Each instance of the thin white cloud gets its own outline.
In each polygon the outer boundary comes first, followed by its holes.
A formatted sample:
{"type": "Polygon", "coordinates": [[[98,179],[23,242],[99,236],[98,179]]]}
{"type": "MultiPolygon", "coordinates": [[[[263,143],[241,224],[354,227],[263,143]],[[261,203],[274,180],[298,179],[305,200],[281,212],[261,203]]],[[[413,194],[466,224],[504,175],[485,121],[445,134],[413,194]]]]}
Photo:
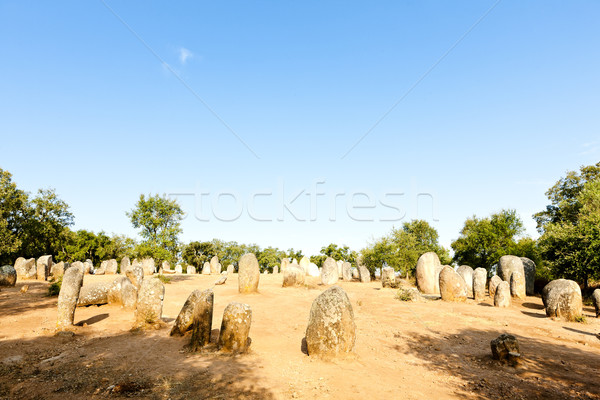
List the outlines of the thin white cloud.
{"type": "Polygon", "coordinates": [[[179,50],[179,59],[182,65],[185,65],[188,59],[192,58],[194,56],[192,52],[189,50],[183,47],[182,46],[179,50]]]}

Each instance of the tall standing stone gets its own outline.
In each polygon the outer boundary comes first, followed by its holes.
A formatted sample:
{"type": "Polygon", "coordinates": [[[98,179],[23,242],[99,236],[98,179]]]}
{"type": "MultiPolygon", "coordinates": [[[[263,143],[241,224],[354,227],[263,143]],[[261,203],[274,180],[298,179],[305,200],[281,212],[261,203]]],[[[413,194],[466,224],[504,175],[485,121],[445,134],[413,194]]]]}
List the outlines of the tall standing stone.
{"type": "Polygon", "coordinates": [[[122,258],[120,264],[120,273],[124,275],[125,275],[127,270],[131,267],[131,262],[129,258],[129,257],[126,256],[122,258]]]}
{"type": "Polygon", "coordinates": [[[324,261],[322,265],[321,276],[321,280],[322,284],[327,285],[332,285],[338,282],[338,267],[336,262],[332,257],[327,257],[325,261],[324,261]]]}
{"type": "Polygon", "coordinates": [[[575,281],[563,279],[558,279],[552,281],[545,286],[542,291],[542,297],[547,317],[563,319],[569,321],[573,321],[582,315],[582,297],[580,287],[575,281]]]}
{"type": "Polygon", "coordinates": [[[155,324],[161,320],[165,289],[163,283],[157,278],[143,279],[138,295],[138,298],[135,312],[136,322],[136,327],[142,327],[155,324]]]}
{"type": "Polygon", "coordinates": [[[514,271],[511,275],[510,288],[512,297],[521,299],[525,299],[526,295],[526,287],[525,278],[520,271],[514,271]]]}
{"type": "Polygon", "coordinates": [[[58,298],[58,311],[57,326],[59,329],[63,329],[73,325],[74,319],[75,309],[77,305],[80,291],[83,281],[83,266],[74,264],[64,274],[58,298]]]}
{"type": "Polygon", "coordinates": [[[383,269],[382,267],[381,277],[382,287],[385,288],[392,288],[396,287],[396,280],[395,271],[393,268],[389,267],[384,267],[383,269]]]}
{"type": "Polygon", "coordinates": [[[205,262],[203,265],[202,271],[202,275],[209,275],[211,272],[211,267],[209,262],[205,262]]]}
{"type": "Polygon", "coordinates": [[[348,262],[344,262],[342,265],[342,276],[344,281],[351,281],[353,280],[352,273],[352,268],[350,263],[348,262]]]}
{"type": "Polygon", "coordinates": [[[307,256],[303,256],[299,263],[300,268],[302,268],[303,269],[305,274],[308,274],[309,270],[310,260],[307,256]]]}
{"type": "Polygon", "coordinates": [[[189,295],[184,304],[177,317],[173,327],[170,333],[171,336],[176,335],[182,336],[192,328],[195,307],[202,297],[208,298],[208,295],[214,292],[210,289],[204,290],[206,291],[195,290],[189,295]]]}
{"type": "Polygon", "coordinates": [[[487,282],[487,273],[486,269],[480,267],[476,269],[473,273],[473,294],[475,301],[481,301],[485,298],[487,282]]]}
{"type": "Polygon", "coordinates": [[[84,275],[91,274],[93,274],[94,271],[93,266],[93,262],[89,259],[88,259],[83,262],[83,267],[84,275]]]}
{"type": "Polygon", "coordinates": [[[306,339],[307,349],[309,356],[316,356],[326,358],[331,358],[352,352],[355,344],[356,334],[356,328],[353,311],[350,301],[345,291],[338,286],[334,286],[321,293],[313,302],[310,312],[309,320],[306,332],[306,339]]]}
{"type": "Polygon", "coordinates": [[[526,287],[526,295],[530,296],[534,295],[534,286],[536,274],[536,265],[531,259],[524,257],[520,257],[524,267],[526,287]]]}
{"type": "Polygon", "coordinates": [[[500,258],[498,265],[498,274],[503,281],[510,282],[511,275],[515,271],[519,271],[523,276],[525,275],[523,263],[519,257],[511,255],[505,255],[500,258]]]}
{"type": "Polygon", "coordinates": [[[42,280],[44,281],[48,279],[50,271],[50,267],[51,268],[53,263],[52,259],[52,255],[45,255],[40,257],[39,257],[37,261],[37,280],[42,280]]]}
{"type": "Polygon", "coordinates": [[[53,264],[50,271],[50,276],[55,280],[59,279],[60,278],[64,275],[65,270],[69,268],[70,264],[62,261],[57,263],[53,263],[53,264]]]}
{"type": "Polygon", "coordinates": [[[494,306],[503,308],[510,307],[511,303],[511,298],[510,287],[507,281],[503,281],[498,284],[495,292],[494,299],[494,306]]]}
{"type": "Polygon", "coordinates": [[[200,293],[199,297],[194,306],[192,316],[192,321],[191,328],[192,332],[190,345],[191,351],[196,351],[209,344],[212,330],[212,323],[214,303],[214,295],[213,290],[209,289],[200,293]]]}
{"type": "Polygon", "coordinates": [[[315,263],[311,262],[308,267],[308,270],[307,275],[311,277],[320,277],[321,272],[320,271],[318,267],[315,263]]]}
{"type": "Polygon", "coordinates": [[[303,269],[298,266],[293,265],[289,265],[283,273],[283,287],[300,286],[304,284],[305,280],[305,273],[303,269]]]}
{"type": "Polygon", "coordinates": [[[258,262],[255,255],[252,253],[247,253],[241,257],[238,266],[238,285],[240,293],[245,293],[258,292],[258,288],[260,276],[260,271],[258,262]]]}
{"type": "MultiPolygon", "coordinates": [[[[183,270],[183,269],[182,265],[178,264],[179,265],[176,265],[174,270],[175,274],[182,274],[183,270]]],[[[186,270],[190,267],[189,264],[186,268],[186,270]]]]}
{"type": "Polygon", "coordinates": [[[364,265],[359,265],[358,267],[359,277],[361,282],[364,283],[368,283],[371,281],[371,277],[370,272],[364,265]]]}
{"type": "Polygon", "coordinates": [[[230,264],[227,268],[227,273],[228,275],[233,274],[235,273],[235,269],[233,264],[230,264]]]}
{"type": "Polygon", "coordinates": [[[276,264],[273,268],[273,274],[279,274],[279,268],[276,264]]]}
{"type": "Polygon", "coordinates": [[[427,252],[420,256],[417,262],[416,271],[416,279],[418,288],[422,293],[429,294],[439,294],[439,289],[438,278],[439,274],[436,270],[436,267],[441,265],[438,255],[433,252],[427,252]]]}
{"type": "Polygon", "coordinates": [[[210,266],[211,274],[219,274],[221,273],[219,260],[217,256],[216,255],[212,257],[210,261],[210,266]]]}
{"type": "Polygon", "coordinates": [[[289,258],[284,258],[281,260],[280,269],[281,273],[284,273],[286,269],[290,264],[289,258]]]}
{"type": "Polygon", "coordinates": [[[338,277],[341,278],[342,278],[343,274],[343,268],[342,270],[343,265],[343,261],[342,260],[338,260],[337,262],[336,260],[337,265],[338,277]]]}
{"type": "Polygon", "coordinates": [[[18,279],[35,279],[37,276],[37,272],[36,261],[34,258],[26,259],[22,257],[18,257],[15,263],[14,267],[16,271],[18,279]]]}
{"type": "Polygon", "coordinates": [[[497,287],[502,281],[502,279],[497,275],[495,275],[490,279],[488,289],[489,295],[493,300],[495,297],[495,295],[497,287]]]}
{"type": "Polygon", "coordinates": [[[218,347],[220,351],[238,353],[246,352],[250,344],[249,335],[252,317],[252,312],[249,305],[240,303],[232,302],[225,309],[223,315],[221,328],[218,341],[218,347]]]}
{"type": "Polygon", "coordinates": [[[196,270],[194,266],[190,265],[188,265],[186,269],[186,273],[188,274],[192,274],[192,275],[196,274],[196,270]]]}
{"type": "Polygon", "coordinates": [[[468,293],[469,295],[473,293],[473,270],[470,266],[466,265],[462,265],[457,268],[456,272],[463,278],[467,286],[468,293]]]}
{"type": "Polygon", "coordinates": [[[155,261],[153,258],[149,257],[141,260],[144,275],[153,275],[156,271],[155,261]]]}
{"type": "Polygon", "coordinates": [[[165,260],[162,263],[162,267],[163,271],[169,271],[171,270],[171,266],[169,261],[165,260]]]}
{"type": "Polygon", "coordinates": [[[600,316],[600,289],[595,289],[592,295],[592,298],[595,310],[596,318],[599,318],[600,316]]]}
{"type": "Polygon", "coordinates": [[[17,276],[15,268],[11,265],[5,265],[1,267],[0,268],[0,286],[6,286],[10,287],[15,286],[17,278],[17,276]]]}
{"type": "Polygon", "coordinates": [[[466,301],[468,289],[464,279],[452,268],[447,266],[440,272],[439,279],[440,294],[443,301],[458,301],[460,302],[466,301]]]}

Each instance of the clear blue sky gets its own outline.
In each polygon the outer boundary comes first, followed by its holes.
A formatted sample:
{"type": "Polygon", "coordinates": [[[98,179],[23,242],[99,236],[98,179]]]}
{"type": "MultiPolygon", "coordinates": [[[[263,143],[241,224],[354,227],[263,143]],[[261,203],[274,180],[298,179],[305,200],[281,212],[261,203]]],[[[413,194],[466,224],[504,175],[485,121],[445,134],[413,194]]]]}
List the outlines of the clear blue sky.
{"type": "Polygon", "coordinates": [[[303,249],[309,255],[330,242],[358,248],[414,217],[428,219],[439,231],[442,244],[448,247],[470,215],[486,216],[503,208],[516,208],[532,236],[536,235],[531,215],[547,205],[544,191],[566,172],[598,161],[600,154],[600,3],[596,1],[514,1],[264,2],[187,2],[105,1],[0,1],[0,167],[11,172],[18,185],[29,192],[53,186],[75,213],[75,228],[136,235],[124,212],[131,209],[141,193],[197,193],[178,197],[188,214],[183,226],[183,241],[219,239],[303,249]],[[348,201],[373,208],[348,208],[348,201]]]}

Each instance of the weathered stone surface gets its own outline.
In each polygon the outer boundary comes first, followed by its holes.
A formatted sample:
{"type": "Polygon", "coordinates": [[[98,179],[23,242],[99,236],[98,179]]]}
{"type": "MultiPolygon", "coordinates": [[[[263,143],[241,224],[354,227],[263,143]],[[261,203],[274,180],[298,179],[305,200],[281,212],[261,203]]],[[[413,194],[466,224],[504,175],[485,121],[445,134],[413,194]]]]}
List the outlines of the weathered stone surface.
{"type": "MultiPolygon", "coordinates": [[[[178,265],[175,266],[175,273],[178,274],[182,274],[183,270],[182,266],[178,264],[178,265]]],[[[188,267],[189,269],[189,266],[188,267]]]]}
{"type": "Polygon", "coordinates": [[[257,292],[260,278],[260,271],[258,262],[255,255],[252,253],[247,253],[241,257],[238,266],[238,287],[240,293],[246,293],[257,292]]]}
{"type": "Polygon", "coordinates": [[[332,285],[338,282],[338,267],[336,262],[332,257],[327,257],[323,263],[321,269],[321,280],[322,284],[327,285],[332,285]]]}
{"type": "Polygon", "coordinates": [[[196,274],[196,270],[194,266],[190,265],[188,265],[186,269],[186,273],[189,274],[195,275],[196,274]]]}
{"type": "Polygon", "coordinates": [[[283,273],[283,287],[302,286],[305,281],[305,274],[304,270],[298,266],[293,265],[289,265],[283,273]]]}
{"type": "Polygon", "coordinates": [[[26,259],[20,256],[15,262],[14,267],[16,271],[18,279],[35,279],[37,275],[36,261],[34,258],[26,259]]]}
{"type": "Polygon", "coordinates": [[[338,277],[339,279],[343,279],[343,261],[341,260],[337,260],[336,262],[338,270],[338,277]]]}
{"type": "Polygon", "coordinates": [[[406,286],[403,286],[399,287],[398,291],[395,297],[400,300],[404,301],[408,301],[415,302],[422,300],[422,297],[419,290],[417,288],[413,287],[406,286]]]}
{"type": "Polygon", "coordinates": [[[125,275],[127,270],[130,269],[131,265],[131,261],[130,261],[129,257],[126,256],[122,258],[120,264],[120,273],[124,275],[125,275]]]}
{"type": "Polygon", "coordinates": [[[281,260],[280,269],[281,273],[284,273],[287,268],[290,264],[289,258],[284,258],[281,260]]]}
{"type": "Polygon", "coordinates": [[[94,271],[94,274],[97,275],[104,275],[106,270],[106,268],[108,261],[106,260],[102,261],[101,262],[99,268],[94,271]]]}
{"type": "Polygon", "coordinates": [[[503,308],[510,307],[511,303],[510,285],[505,281],[501,281],[496,288],[494,298],[494,306],[503,308]]]}
{"type": "Polygon", "coordinates": [[[80,291],[83,281],[83,266],[74,264],[64,274],[61,287],[58,298],[58,311],[57,326],[60,330],[73,325],[75,309],[77,305],[80,291]]]}
{"type": "Polygon", "coordinates": [[[441,265],[438,255],[433,252],[428,252],[421,255],[417,261],[416,272],[416,276],[417,286],[422,293],[429,294],[439,294],[439,282],[438,284],[439,273],[436,273],[436,267],[441,265]]]}
{"type": "Polygon", "coordinates": [[[466,301],[468,290],[467,286],[463,278],[452,268],[447,266],[442,269],[439,276],[439,280],[440,294],[443,301],[455,301],[459,302],[466,301]]]}
{"type": "Polygon", "coordinates": [[[139,290],[141,286],[144,279],[144,273],[141,266],[136,264],[126,271],[126,275],[137,290],[139,290]]]}
{"type": "Polygon", "coordinates": [[[279,268],[277,265],[273,267],[273,274],[279,274],[279,268]]]}
{"type": "Polygon", "coordinates": [[[218,341],[218,349],[225,352],[241,353],[246,352],[250,344],[249,333],[251,325],[252,313],[250,306],[246,304],[232,302],[225,308],[223,316],[221,328],[218,341]]]}
{"type": "Polygon", "coordinates": [[[497,360],[504,361],[509,361],[510,363],[514,363],[514,358],[520,357],[520,350],[518,341],[514,335],[508,334],[502,334],[497,338],[491,341],[490,346],[491,344],[492,357],[497,360]]]}
{"type": "Polygon", "coordinates": [[[592,298],[595,310],[596,316],[597,318],[600,317],[600,289],[595,289],[592,295],[592,298]]]}
{"type": "Polygon", "coordinates": [[[171,266],[169,261],[165,260],[164,260],[161,265],[164,272],[165,271],[171,270],[171,266]]]}
{"type": "Polygon", "coordinates": [[[316,356],[326,358],[330,358],[352,352],[354,347],[356,336],[356,328],[352,306],[346,292],[338,286],[333,286],[322,293],[314,300],[311,309],[306,334],[307,351],[310,356],[316,356]]]}
{"type": "Polygon", "coordinates": [[[396,286],[396,280],[395,271],[393,268],[389,267],[384,267],[381,273],[381,277],[382,287],[387,288],[395,288],[396,286]]]}
{"type": "Polygon", "coordinates": [[[526,295],[526,287],[525,278],[520,271],[515,271],[511,274],[510,289],[512,297],[521,299],[525,299],[526,295]]]}
{"type": "Polygon", "coordinates": [[[358,268],[360,281],[363,283],[368,283],[371,281],[371,277],[370,272],[364,265],[359,265],[358,268]]]}
{"type": "Polygon", "coordinates": [[[108,275],[117,274],[118,268],[118,264],[116,260],[117,259],[109,259],[111,260],[107,260],[106,268],[104,273],[108,275]]]}
{"type": "Polygon", "coordinates": [[[70,267],[70,263],[61,261],[62,262],[54,263],[53,264],[50,271],[50,276],[55,280],[56,280],[62,277],[67,269],[70,267]]]}
{"type": "Polygon", "coordinates": [[[112,285],[112,282],[99,282],[83,285],[80,291],[77,307],[92,305],[100,305],[108,303],[108,293],[112,285]]]}
{"type": "Polygon", "coordinates": [[[307,275],[311,277],[320,277],[321,273],[318,266],[314,263],[311,262],[308,267],[308,270],[307,275]]]}
{"type": "Polygon", "coordinates": [[[210,302],[211,304],[211,316],[212,314],[212,307],[214,296],[212,289],[208,289],[204,291],[195,290],[189,295],[178,315],[170,334],[171,336],[176,335],[183,336],[188,331],[192,329],[194,314],[194,310],[199,301],[210,302]]]}
{"type": "Polygon", "coordinates": [[[217,256],[216,255],[212,257],[210,261],[210,268],[211,274],[220,274],[221,272],[221,270],[219,260],[217,256]]]}
{"type": "Polygon", "coordinates": [[[145,258],[141,261],[143,272],[145,276],[152,275],[156,272],[155,260],[152,258],[145,258]]]}
{"type": "Polygon", "coordinates": [[[304,270],[305,274],[308,274],[309,270],[310,260],[307,256],[303,256],[299,263],[300,268],[301,268],[304,270]]]}
{"type": "Polygon", "coordinates": [[[524,268],[526,287],[526,295],[530,296],[534,295],[534,286],[536,274],[536,265],[531,259],[524,257],[520,257],[523,264],[524,268]]]}
{"type": "Polygon", "coordinates": [[[209,262],[205,262],[203,265],[202,272],[203,275],[209,275],[211,273],[211,269],[210,264],[209,262]]]}
{"type": "Polygon", "coordinates": [[[567,321],[574,321],[578,317],[582,315],[582,299],[580,287],[575,281],[563,279],[558,279],[547,284],[542,291],[542,297],[547,317],[563,319],[567,321]]]}
{"type": "Polygon", "coordinates": [[[37,269],[36,273],[37,277],[37,280],[42,280],[44,281],[48,279],[53,262],[52,255],[45,255],[38,258],[37,263],[37,269]]]}
{"type": "Polygon", "coordinates": [[[352,275],[352,279],[354,280],[358,280],[360,278],[358,270],[358,268],[354,267],[352,267],[351,271],[352,275]]]}
{"type": "Polygon", "coordinates": [[[486,269],[480,267],[476,269],[473,273],[473,296],[476,301],[481,301],[485,298],[487,282],[487,273],[486,269]]]}
{"type": "Polygon", "coordinates": [[[456,272],[462,277],[465,282],[467,286],[468,295],[470,296],[473,292],[473,270],[470,266],[466,265],[462,265],[457,268],[456,272]]]}
{"type": "Polygon", "coordinates": [[[109,304],[114,304],[121,305],[125,308],[134,309],[137,299],[137,290],[128,278],[124,276],[118,276],[112,283],[108,291],[107,299],[109,304]]]}
{"type": "Polygon", "coordinates": [[[227,268],[227,274],[234,274],[235,272],[235,268],[233,264],[230,264],[227,268]]]}
{"type": "Polygon", "coordinates": [[[227,279],[227,274],[222,275],[217,281],[215,281],[214,285],[222,285],[226,283],[227,279]]]}
{"type": "Polygon", "coordinates": [[[0,286],[5,286],[10,287],[15,286],[17,278],[17,274],[15,268],[11,265],[5,265],[1,267],[0,268],[0,286]]]}
{"type": "Polygon", "coordinates": [[[434,267],[435,271],[435,280],[434,289],[435,293],[433,294],[440,294],[439,279],[440,274],[444,267],[450,267],[446,265],[437,265],[434,267]]]}
{"type": "Polygon", "coordinates": [[[191,351],[196,351],[209,344],[211,335],[214,304],[214,295],[213,290],[209,289],[200,293],[197,301],[195,302],[192,314],[192,321],[191,328],[192,332],[190,345],[191,351]]]}
{"type": "Polygon", "coordinates": [[[91,274],[93,274],[94,270],[92,261],[88,259],[82,263],[83,267],[84,275],[91,274]]]}
{"type": "Polygon", "coordinates": [[[503,281],[510,282],[511,275],[515,271],[519,271],[525,276],[524,268],[522,260],[519,257],[511,255],[505,255],[500,258],[498,265],[498,274],[503,281]]]}
{"type": "Polygon", "coordinates": [[[350,263],[348,262],[343,262],[342,267],[342,276],[343,280],[348,281],[352,281],[352,268],[350,263]]]}
{"type": "Polygon", "coordinates": [[[497,287],[502,281],[502,279],[497,275],[493,275],[489,282],[488,289],[489,295],[493,300],[495,297],[495,295],[497,287]]]}
{"type": "Polygon", "coordinates": [[[144,279],[138,293],[137,303],[135,312],[136,322],[136,327],[142,327],[159,323],[162,316],[162,312],[165,289],[163,283],[157,278],[150,278],[148,279],[144,279]]]}

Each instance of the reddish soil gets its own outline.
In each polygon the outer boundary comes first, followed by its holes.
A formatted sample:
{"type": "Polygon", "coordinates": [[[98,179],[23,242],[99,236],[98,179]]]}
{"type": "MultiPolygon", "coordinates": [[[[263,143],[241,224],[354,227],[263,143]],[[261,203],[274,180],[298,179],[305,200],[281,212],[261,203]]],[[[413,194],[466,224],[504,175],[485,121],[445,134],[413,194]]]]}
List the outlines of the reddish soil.
{"type": "MultiPolygon", "coordinates": [[[[131,397],[154,399],[446,399],[600,399],[600,341],[596,336],[600,327],[591,307],[584,307],[587,323],[570,323],[546,319],[540,298],[529,297],[507,309],[492,308],[490,299],[483,303],[448,303],[438,300],[410,303],[396,300],[394,289],[381,289],[380,283],[339,282],[349,295],[355,314],[357,337],[354,357],[335,361],[321,361],[305,354],[302,345],[310,308],[314,298],[326,288],[312,281],[304,288],[281,288],[282,275],[261,275],[259,294],[242,295],[237,292],[237,275],[231,276],[225,285],[215,287],[213,335],[215,341],[224,307],[233,300],[247,303],[252,307],[251,349],[248,354],[233,356],[211,353],[189,353],[184,349],[190,337],[169,337],[169,329],[191,290],[210,288],[218,276],[178,275],[166,287],[163,317],[166,326],[156,331],[132,332],[134,312],[108,305],[77,308],[75,335],[55,335],[57,297],[46,297],[48,283],[32,281],[18,282],[16,288],[3,288],[0,294],[0,399],[66,399],[131,397]],[[515,368],[491,360],[490,341],[505,332],[514,334],[520,342],[523,361],[515,368]],[[24,284],[30,285],[26,294],[19,291],[24,284]]],[[[111,279],[115,276],[86,276],[84,284],[111,279]]]]}

